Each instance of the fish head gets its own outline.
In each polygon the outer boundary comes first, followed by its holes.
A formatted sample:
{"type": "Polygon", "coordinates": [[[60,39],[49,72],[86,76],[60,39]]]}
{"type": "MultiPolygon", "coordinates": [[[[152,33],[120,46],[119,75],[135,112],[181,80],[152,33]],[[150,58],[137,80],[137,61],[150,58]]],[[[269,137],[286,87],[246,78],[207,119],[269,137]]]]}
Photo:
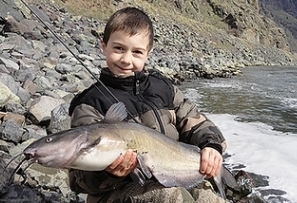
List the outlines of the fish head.
{"type": "Polygon", "coordinates": [[[114,125],[109,125],[109,127],[105,126],[106,127],[101,127],[96,130],[92,132],[88,138],[88,144],[81,148],[80,153],[78,154],[76,159],[69,164],[70,168],[73,168],[81,170],[90,171],[99,171],[103,170],[107,167],[121,155],[125,153],[127,149],[127,144],[124,140],[122,136],[117,133],[113,130],[114,125]]]}
{"type": "Polygon", "coordinates": [[[46,167],[59,168],[68,168],[69,163],[70,163],[74,160],[81,149],[85,147],[86,142],[87,138],[87,132],[79,131],[75,129],[70,130],[61,132],[43,137],[29,145],[23,152],[26,158],[26,159],[37,162],[37,163],[46,167]]]}

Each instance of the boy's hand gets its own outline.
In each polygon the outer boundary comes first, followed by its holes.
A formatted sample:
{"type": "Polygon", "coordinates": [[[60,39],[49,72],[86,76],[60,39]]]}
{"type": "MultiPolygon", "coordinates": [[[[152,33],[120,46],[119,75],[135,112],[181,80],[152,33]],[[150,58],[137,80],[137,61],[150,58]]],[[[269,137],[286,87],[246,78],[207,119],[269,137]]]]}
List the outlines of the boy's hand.
{"type": "Polygon", "coordinates": [[[223,159],[221,154],[216,150],[210,147],[205,147],[201,152],[201,158],[200,173],[207,175],[208,177],[217,176],[220,172],[222,165],[223,159]]]}
{"type": "Polygon", "coordinates": [[[105,169],[108,172],[114,175],[119,177],[123,177],[129,175],[136,167],[138,163],[136,156],[137,156],[137,153],[133,152],[134,151],[130,149],[123,155],[122,155],[118,158],[110,165],[105,169]]]}

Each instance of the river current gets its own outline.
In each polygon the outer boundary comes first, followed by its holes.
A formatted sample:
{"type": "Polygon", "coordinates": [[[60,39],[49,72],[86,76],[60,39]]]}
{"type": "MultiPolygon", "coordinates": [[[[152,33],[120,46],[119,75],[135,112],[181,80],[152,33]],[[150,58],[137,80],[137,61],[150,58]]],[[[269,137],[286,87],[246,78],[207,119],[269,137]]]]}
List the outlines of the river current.
{"type": "MultiPolygon", "coordinates": [[[[297,67],[247,67],[242,69],[242,76],[238,76],[231,78],[199,79],[189,82],[185,82],[179,87],[189,99],[196,102],[201,112],[205,113],[222,131],[228,143],[227,153],[232,155],[225,161],[231,164],[237,165],[241,164],[246,166],[245,170],[269,177],[269,186],[264,188],[257,188],[257,192],[268,189],[278,189],[284,191],[284,194],[278,194],[283,198],[283,202],[297,203],[297,94],[297,67]]],[[[275,202],[275,198],[271,198],[271,194],[265,197],[269,202],[275,202]]]]}

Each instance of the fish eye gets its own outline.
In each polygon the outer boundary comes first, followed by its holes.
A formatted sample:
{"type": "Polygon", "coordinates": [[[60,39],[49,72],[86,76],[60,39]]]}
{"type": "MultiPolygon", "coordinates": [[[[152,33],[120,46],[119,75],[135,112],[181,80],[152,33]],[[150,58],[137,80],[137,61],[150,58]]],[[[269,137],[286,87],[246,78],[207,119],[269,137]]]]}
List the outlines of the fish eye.
{"type": "Polygon", "coordinates": [[[45,141],[48,143],[52,141],[52,138],[50,136],[48,139],[47,137],[45,141]]]}

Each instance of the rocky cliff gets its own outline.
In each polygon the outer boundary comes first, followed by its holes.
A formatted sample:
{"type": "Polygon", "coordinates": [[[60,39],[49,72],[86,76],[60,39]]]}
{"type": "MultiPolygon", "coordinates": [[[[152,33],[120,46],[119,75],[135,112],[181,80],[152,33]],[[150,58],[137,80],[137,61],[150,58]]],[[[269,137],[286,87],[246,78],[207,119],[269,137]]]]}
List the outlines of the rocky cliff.
{"type": "Polygon", "coordinates": [[[290,46],[295,53],[297,50],[297,1],[295,0],[287,0],[283,1],[271,0],[260,0],[260,7],[261,13],[262,13],[272,19],[281,27],[285,30],[290,46]]]}
{"type": "MultiPolygon", "coordinates": [[[[258,0],[231,0],[227,1],[211,0],[195,0],[191,1],[179,0],[174,1],[152,0],[140,1],[132,0],[102,1],[92,2],[94,1],[59,0],[55,0],[56,10],[65,11],[88,18],[94,19],[103,22],[96,25],[96,31],[98,36],[102,33],[105,20],[117,9],[126,6],[137,6],[142,8],[152,17],[155,27],[155,52],[158,52],[158,56],[150,60],[150,65],[155,68],[163,69],[170,68],[167,64],[163,63],[164,59],[159,54],[161,51],[168,58],[172,59],[169,64],[177,63],[175,61],[184,61],[183,58],[188,58],[186,63],[173,65],[178,66],[177,71],[188,69],[194,67],[204,68],[206,72],[211,72],[211,75],[223,75],[216,72],[226,72],[226,69],[257,65],[297,65],[297,57],[294,51],[294,43],[293,36],[286,33],[284,29],[278,25],[271,19],[261,14],[260,3],[258,0]]],[[[7,14],[11,8],[6,8],[2,5],[3,14],[7,14]]],[[[23,13],[27,12],[25,6],[20,6],[19,12],[23,13]]],[[[15,0],[19,6],[23,4],[19,0],[15,0]]],[[[56,16],[57,20],[61,18],[62,14],[60,16],[56,16]]],[[[235,70],[231,70],[231,76],[235,70]]],[[[3,18],[7,15],[2,15],[3,18]]]]}
{"type": "MultiPolygon", "coordinates": [[[[250,45],[257,44],[266,45],[284,50],[289,51],[290,47],[287,41],[285,33],[282,29],[277,26],[277,24],[270,19],[260,14],[259,4],[258,0],[251,0],[247,1],[237,0],[222,1],[218,0],[209,0],[205,1],[199,0],[189,2],[187,1],[180,0],[175,2],[174,0],[175,6],[172,10],[181,15],[191,19],[192,21],[188,23],[195,30],[202,34],[209,35],[217,33],[222,33],[225,37],[222,39],[217,39],[214,37],[209,36],[211,40],[214,40],[217,44],[226,43],[226,41],[231,40],[235,37],[250,45]]],[[[171,8],[172,1],[167,1],[167,5],[164,5],[164,8],[171,8]]],[[[162,2],[160,1],[154,1],[155,4],[162,2]]]]}
{"type": "MultiPolygon", "coordinates": [[[[131,5],[137,5],[143,8],[155,17],[163,17],[168,20],[170,19],[177,24],[182,24],[198,32],[206,37],[210,37],[211,34],[215,35],[217,33],[228,34],[225,39],[216,39],[214,35],[212,39],[218,44],[222,41],[227,40],[230,36],[234,36],[244,40],[248,43],[253,43],[267,45],[283,49],[284,50],[291,50],[287,42],[285,32],[272,20],[260,14],[260,2],[257,0],[230,0],[226,1],[212,0],[195,0],[191,1],[179,0],[174,1],[170,0],[165,1],[161,0],[157,0],[137,1],[130,0],[126,1],[111,1],[108,5],[102,3],[97,4],[99,10],[93,12],[106,12],[106,11],[99,9],[107,6],[110,9],[107,9],[107,14],[100,16],[108,16],[108,13],[120,7],[131,5]]],[[[65,0],[65,5],[75,10],[71,5],[73,5],[73,0],[65,0]]],[[[89,11],[88,14],[92,16],[97,14],[89,11]]],[[[281,5],[283,3],[277,3],[281,5]]]]}

